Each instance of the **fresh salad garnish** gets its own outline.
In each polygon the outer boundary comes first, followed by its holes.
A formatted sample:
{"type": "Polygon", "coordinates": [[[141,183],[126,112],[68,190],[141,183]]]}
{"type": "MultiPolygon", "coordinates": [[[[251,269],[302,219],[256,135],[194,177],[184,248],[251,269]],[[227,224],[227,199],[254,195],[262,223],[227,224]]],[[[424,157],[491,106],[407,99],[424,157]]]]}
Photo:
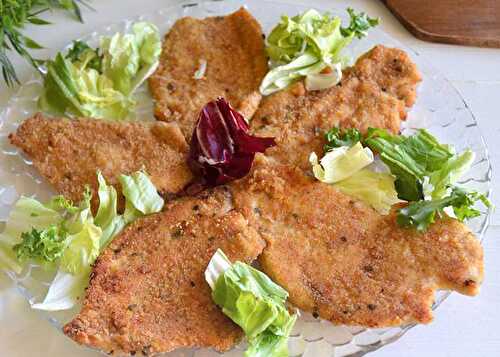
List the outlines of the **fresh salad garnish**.
{"type": "Polygon", "coordinates": [[[263,152],[268,148],[276,145],[274,138],[262,138],[249,135],[249,125],[243,116],[231,107],[224,98],[220,98],[215,101],[210,102],[203,107],[201,111],[191,139],[189,158],[189,164],[194,173],[202,177],[206,185],[211,186],[220,185],[245,176],[249,173],[256,153],[263,152]]]}
{"type": "Polygon", "coordinates": [[[311,9],[303,13],[290,18],[284,14],[279,23],[272,31],[266,41],[266,51],[270,58],[270,70],[261,83],[260,92],[264,95],[268,95],[280,90],[301,79],[305,78],[305,82],[307,90],[320,90],[336,85],[341,79],[342,75],[341,68],[348,63],[348,57],[343,56],[341,52],[354,38],[361,38],[366,35],[368,29],[378,24],[378,19],[369,18],[365,13],[356,14],[354,10],[349,8],[350,22],[349,27],[342,27],[341,18],[337,16],[333,16],[328,13],[321,14],[317,10],[311,9]]]}
{"type": "MultiPolygon", "coordinates": [[[[317,155],[313,152],[310,156],[310,161],[315,178],[324,183],[332,184],[340,191],[363,201],[370,205],[379,212],[383,214],[387,214],[392,206],[399,201],[394,185],[395,177],[387,172],[377,172],[370,166],[374,161],[374,154],[369,148],[363,147],[359,141],[350,146],[348,145],[333,147],[333,143],[328,144],[333,148],[326,152],[319,162],[317,155]]],[[[346,144],[351,143],[349,139],[349,134],[346,134],[338,143],[346,144]]]]}
{"type": "Polygon", "coordinates": [[[439,199],[425,200],[410,202],[409,205],[400,209],[397,217],[398,223],[402,226],[412,226],[421,231],[425,231],[435,220],[436,215],[439,216],[448,215],[462,221],[480,216],[481,212],[473,207],[476,201],[481,201],[486,207],[490,207],[491,204],[485,195],[472,191],[467,191],[459,187],[452,187],[450,193],[443,198],[439,199]]]}
{"type": "Polygon", "coordinates": [[[63,310],[73,307],[87,284],[92,265],[106,245],[129,223],[142,216],[158,212],[162,209],[164,201],[158,194],[148,176],[142,172],[137,172],[130,175],[121,175],[119,179],[125,199],[125,211],[122,215],[117,213],[117,194],[114,187],[107,184],[103,176],[98,172],[99,187],[98,192],[100,201],[97,214],[94,218],[90,207],[91,193],[87,190],[82,201],[77,206],[62,196],[56,196],[46,203],[42,203],[32,198],[22,197],[18,200],[11,212],[4,231],[0,236],[0,266],[18,273],[22,271],[24,264],[32,262],[42,265],[49,269],[58,271],[43,302],[31,305],[33,308],[45,310],[63,310]]]}
{"type": "Polygon", "coordinates": [[[256,357],[260,356],[275,357],[288,356],[288,338],[297,318],[296,314],[290,315],[286,307],[286,301],[289,293],[271,280],[268,276],[256,269],[241,262],[231,263],[224,253],[219,248],[212,258],[205,273],[206,279],[212,290],[212,297],[215,303],[222,308],[222,312],[242,328],[248,340],[248,346],[245,357],[256,357]]]}
{"type": "Polygon", "coordinates": [[[452,146],[439,143],[437,139],[424,129],[420,129],[412,136],[394,135],[383,129],[370,128],[365,137],[356,129],[341,130],[335,127],[325,134],[326,143],[324,156],[319,163],[316,154],[312,153],[310,159],[315,177],[320,181],[333,184],[341,191],[367,202],[380,212],[388,212],[393,204],[401,200],[408,201],[408,205],[398,210],[398,223],[402,226],[412,226],[421,231],[425,231],[437,216],[448,215],[463,221],[477,216],[481,213],[472,206],[479,200],[488,208],[492,206],[485,195],[455,186],[458,180],[468,171],[475,157],[470,149],[457,154],[452,146]],[[369,155],[360,156],[361,148],[378,154],[371,161],[380,161],[369,166],[369,155]],[[379,195],[384,198],[380,200],[373,200],[379,195]]]}
{"type": "Polygon", "coordinates": [[[135,106],[134,93],[141,84],[154,72],[158,65],[161,46],[159,32],[155,25],[143,21],[132,25],[132,33],[128,34],[117,33],[111,37],[103,37],[100,41],[100,47],[95,50],[82,41],[75,41],[72,48],[65,54],[59,52],[54,59],[46,62],[47,72],[44,78],[44,90],[39,100],[39,105],[42,110],[58,115],[69,115],[118,120],[127,118],[135,106]]]}

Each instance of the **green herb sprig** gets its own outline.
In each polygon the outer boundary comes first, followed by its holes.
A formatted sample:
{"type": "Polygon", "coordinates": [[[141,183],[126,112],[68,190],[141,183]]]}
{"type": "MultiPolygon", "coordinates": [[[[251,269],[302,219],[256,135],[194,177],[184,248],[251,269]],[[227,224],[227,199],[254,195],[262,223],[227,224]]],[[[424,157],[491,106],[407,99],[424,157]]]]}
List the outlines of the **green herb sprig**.
{"type": "Polygon", "coordinates": [[[23,30],[27,24],[40,25],[47,25],[52,24],[39,16],[48,10],[59,9],[70,12],[78,21],[83,22],[81,11],[79,4],[89,7],[88,3],[83,0],[0,0],[0,64],[4,81],[8,86],[12,86],[19,81],[16,71],[8,55],[8,51],[15,51],[39,71],[44,61],[33,57],[29,50],[43,49],[43,46],[27,36],[23,34],[23,30]]]}
{"type": "Polygon", "coordinates": [[[342,35],[346,37],[352,34],[359,39],[363,38],[367,33],[369,29],[378,25],[380,20],[377,18],[371,18],[365,12],[356,13],[354,9],[348,7],[347,11],[350,17],[350,24],[347,28],[342,27],[341,30],[342,35]]]}

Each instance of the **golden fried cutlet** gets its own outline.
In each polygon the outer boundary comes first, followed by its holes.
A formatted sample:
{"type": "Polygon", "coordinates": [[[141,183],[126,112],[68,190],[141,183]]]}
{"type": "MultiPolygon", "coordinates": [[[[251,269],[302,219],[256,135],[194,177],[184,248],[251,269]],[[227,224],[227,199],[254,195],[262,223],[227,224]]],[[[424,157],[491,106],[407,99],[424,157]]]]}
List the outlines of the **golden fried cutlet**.
{"type": "Polygon", "coordinates": [[[212,256],[219,247],[232,259],[250,263],[259,255],[265,244],[258,234],[251,228],[241,214],[232,209],[231,196],[227,190],[218,189],[213,192],[205,191],[199,197],[178,199],[167,206],[163,212],[137,220],[116,237],[99,257],[94,267],[82,309],[78,316],[64,327],[64,332],[78,343],[116,354],[153,354],[170,351],[182,347],[211,347],[219,351],[230,349],[242,336],[242,330],[222,313],[212,300],[210,288],[204,278],[204,272],[212,256]]]}
{"type": "Polygon", "coordinates": [[[406,116],[406,106],[413,105],[416,87],[421,78],[416,67],[407,54],[401,50],[378,46],[358,59],[355,65],[345,71],[342,81],[337,86],[321,91],[306,91],[303,82],[299,82],[286,89],[263,99],[251,122],[252,131],[259,136],[270,136],[276,138],[278,146],[268,150],[266,154],[281,162],[295,165],[305,169],[309,167],[308,157],[312,151],[321,154],[324,143],[324,133],[333,127],[357,128],[364,132],[370,127],[385,128],[395,133],[399,132],[401,122],[406,116]]]}
{"type": "MultiPolygon", "coordinates": [[[[23,122],[17,130],[9,136],[11,143],[23,150],[43,177],[47,179],[59,193],[76,202],[80,200],[86,184],[96,193],[97,185],[96,171],[101,170],[108,183],[118,186],[118,176],[143,169],[147,172],[159,191],[164,195],[173,194],[182,189],[193,177],[186,163],[188,147],[183,135],[175,124],[158,122],[149,124],[135,123],[123,123],[91,119],[79,119],[73,120],[58,118],[45,118],[40,113],[23,122]]],[[[94,193],[94,208],[97,199],[94,193]]]]}
{"type": "Polygon", "coordinates": [[[271,166],[260,162],[250,177],[233,184],[232,189],[236,206],[266,241],[267,245],[259,259],[263,271],[290,293],[290,302],[301,309],[312,312],[336,324],[357,325],[371,327],[386,327],[415,322],[428,324],[432,319],[431,307],[436,289],[454,290],[467,295],[477,295],[483,276],[483,252],[478,240],[465,225],[453,219],[441,219],[434,223],[426,233],[419,233],[412,229],[401,228],[397,225],[394,212],[384,217],[364,204],[341,193],[333,187],[306,176],[299,168],[281,165],[271,166]]]}
{"type": "Polygon", "coordinates": [[[150,89],[155,100],[155,116],[160,120],[177,122],[185,136],[190,139],[201,108],[208,102],[221,96],[230,102],[232,106],[247,117],[252,116],[261,99],[258,88],[268,69],[262,30],[255,18],[246,9],[243,8],[227,16],[209,17],[201,20],[190,17],[183,17],[174,24],[165,38],[159,68],[149,80],[150,89]],[[207,65],[204,77],[197,80],[192,77],[200,66],[200,61],[206,61],[207,65]]]}

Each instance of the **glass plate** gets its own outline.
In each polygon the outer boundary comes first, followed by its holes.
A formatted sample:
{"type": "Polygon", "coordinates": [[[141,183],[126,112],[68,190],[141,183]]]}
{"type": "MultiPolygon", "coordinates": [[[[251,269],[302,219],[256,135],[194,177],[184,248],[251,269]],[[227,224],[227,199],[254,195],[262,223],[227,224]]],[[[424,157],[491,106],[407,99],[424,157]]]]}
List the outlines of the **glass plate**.
{"type": "MultiPolygon", "coordinates": [[[[473,168],[461,182],[481,192],[490,192],[491,168],[486,147],[473,115],[460,95],[445,78],[438,73],[418,54],[390,37],[379,29],[373,29],[367,38],[353,43],[349,49],[354,58],[378,44],[402,48],[409,53],[423,75],[423,81],[418,88],[418,98],[405,125],[405,131],[417,127],[426,127],[442,141],[454,144],[459,151],[470,147],[477,154],[473,168]]],[[[42,88],[41,78],[34,74],[30,80],[21,86],[17,94],[13,96],[0,116],[0,220],[5,220],[13,204],[21,194],[46,199],[54,193],[33,167],[28,159],[8,142],[8,134],[15,131],[21,121],[36,112],[36,102],[42,88]]],[[[383,329],[367,329],[355,327],[337,326],[303,313],[296,325],[290,340],[291,356],[321,357],[326,356],[360,356],[395,341],[414,325],[383,329]]],[[[225,15],[244,5],[258,19],[267,33],[283,13],[292,15],[307,10],[307,6],[271,1],[254,1],[246,3],[238,0],[222,1],[188,1],[153,13],[122,21],[92,33],[83,39],[96,46],[100,36],[127,31],[132,23],[139,20],[149,21],[157,25],[164,34],[179,17],[190,16],[202,18],[208,16],[225,15]]],[[[42,301],[52,276],[35,265],[31,265],[18,275],[8,272],[23,295],[31,303],[42,301]]],[[[134,116],[153,121],[151,99],[144,87],[138,95],[139,106],[134,116]]],[[[59,330],[79,309],[56,313],[41,312],[59,330]]],[[[490,211],[468,223],[470,227],[481,240],[489,222],[490,211]]],[[[204,357],[221,355],[210,350],[187,350],[183,349],[166,354],[171,357],[186,356],[204,357]]],[[[436,297],[434,309],[448,296],[449,292],[439,291],[436,297]]],[[[240,345],[223,356],[241,356],[244,346],[240,345]]],[[[344,17],[345,9],[327,10],[344,17]]]]}

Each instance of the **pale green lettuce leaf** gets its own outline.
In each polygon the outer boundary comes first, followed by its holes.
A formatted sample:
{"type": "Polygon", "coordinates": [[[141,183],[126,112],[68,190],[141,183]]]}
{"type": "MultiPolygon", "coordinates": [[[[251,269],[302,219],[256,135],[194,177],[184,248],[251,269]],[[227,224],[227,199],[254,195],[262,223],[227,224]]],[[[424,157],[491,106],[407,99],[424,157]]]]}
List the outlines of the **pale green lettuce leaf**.
{"type": "Polygon", "coordinates": [[[289,314],[285,304],[289,293],[274,282],[263,273],[246,264],[239,262],[232,264],[220,249],[219,249],[212,258],[205,273],[206,279],[212,287],[212,297],[215,303],[221,307],[224,314],[230,318],[243,329],[248,340],[248,349],[244,355],[248,357],[263,356],[288,356],[287,343],[288,337],[297,317],[289,314]]]}
{"type": "Polygon", "coordinates": [[[133,25],[133,31],[139,50],[140,66],[139,70],[131,82],[131,87],[130,92],[133,93],[146,79],[152,75],[159,65],[159,59],[161,52],[161,40],[158,28],[153,24],[145,22],[140,22],[133,25]]]}
{"type": "Polygon", "coordinates": [[[81,109],[85,116],[104,119],[111,119],[115,120],[127,118],[131,110],[136,104],[134,100],[121,92],[115,89],[113,81],[106,76],[101,74],[93,69],[75,70],[75,80],[78,90],[77,94],[80,102],[81,109]]]}
{"type": "Polygon", "coordinates": [[[312,73],[307,75],[305,81],[305,86],[308,91],[325,89],[337,84],[341,81],[342,75],[341,66],[339,62],[331,68],[331,72],[327,73],[312,73]]]}
{"type": "Polygon", "coordinates": [[[39,108],[44,111],[53,113],[58,115],[62,115],[69,113],[79,116],[85,115],[78,96],[78,87],[76,81],[74,68],[70,61],[64,58],[62,54],[58,53],[53,61],[47,61],[47,73],[44,79],[44,90],[38,101],[39,108]]]}
{"type": "Polygon", "coordinates": [[[161,211],[165,200],[158,194],[157,189],[146,174],[142,170],[129,175],[120,175],[119,180],[122,186],[122,192],[126,199],[133,207],[144,215],[155,213],[161,211]]]}
{"type": "Polygon", "coordinates": [[[446,162],[439,170],[435,171],[430,174],[429,184],[433,186],[432,197],[434,199],[439,199],[445,196],[447,193],[449,186],[456,183],[470,168],[473,161],[474,161],[475,155],[471,150],[466,150],[459,155],[455,155],[446,162]]]}
{"type": "Polygon", "coordinates": [[[125,95],[131,94],[146,78],[152,74],[157,67],[161,50],[161,42],[158,30],[152,23],[141,22],[133,25],[132,30],[133,34],[120,34],[118,33],[111,37],[106,37],[101,40],[101,47],[103,54],[103,73],[112,80],[116,89],[125,95]]]}
{"type": "Polygon", "coordinates": [[[132,33],[126,34],[117,33],[113,36],[101,38],[101,48],[97,50],[92,49],[86,44],[77,40],[65,59],[62,53],[58,53],[53,61],[49,61],[47,65],[47,73],[44,79],[44,90],[39,101],[39,106],[42,110],[61,115],[67,114],[77,116],[83,116],[103,119],[120,120],[128,117],[136,103],[132,96],[136,90],[154,71],[158,66],[161,49],[161,43],[158,29],[152,24],[142,22],[132,25],[132,33]]]}
{"type": "Polygon", "coordinates": [[[51,284],[43,302],[41,303],[32,304],[31,307],[34,309],[49,311],[57,311],[70,309],[77,304],[79,298],[83,293],[88,283],[90,271],[90,266],[89,268],[79,272],[76,274],[71,274],[62,270],[59,270],[51,284]]]}
{"type": "Polygon", "coordinates": [[[370,205],[381,214],[387,214],[395,203],[400,202],[397,196],[397,192],[395,188],[395,177],[389,173],[385,172],[376,172],[373,170],[374,156],[372,152],[369,148],[363,147],[358,140],[353,146],[332,147],[323,157],[320,161],[314,151],[310,156],[310,161],[315,178],[322,182],[331,184],[342,192],[358,199],[370,205]]]}
{"type": "Polygon", "coordinates": [[[364,168],[345,179],[334,184],[335,188],[348,195],[358,199],[370,205],[381,214],[388,214],[391,208],[394,204],[402,201],[398,199],[394,183],[395,181],[395,177],[388,173],[374,172],[367,168],[364,168]]]}
{"type": "Polygon", "coordinates": [[[103,74],[111,80],[117,90],[125,94],[130,94],[132,78],[135,76],[139,69],[139,51],[133,34],[125,34],[117,33],[111,37],[105,37],[101,39],[100,45],[103,55],[103,59],[102,66],[103,74]]]}
{"type": "Polygon", "coordinates": [[[95,224],[102,228],[102,233],[100,243],[101,250],[105,247],[110,240],[115,236],[125,227],[126,223],[123,216],[118,214],[117,209],[117,193],[115,188],[111,185],[108,186],[101,172],[97,172],[99,186],[98,187],[99,207],[95,219],[95,224]]]}
{"type": "Polygon", "coordinates": [[[69,236],[67,246],[61,258],[60,266],[62,270],[75,275],[87,269],[92,265],[99,254],[100,248],[100,241],[102,230],[90,221],[87,221],[79,232],[69,236]]]}
{"type": "MultiPolygon", "coordinates": [[[[347,62],[346,57],[341,55],[342,50],[346,47],[359,32],[342,30],[340,17],[331,15],[327,13],[321,14],[313,8],[303,13],[293,17],[283,16],[278,24],[271,32],[266,41],[266,51],[270,59],[271,69],[261,83],[260,90],[263,95],[268,95],[280,90],[305,77],[308,90],[319,90],[331,87],[339,82],[341,77],[335,70],[347,62]],[[327,66],[333,70],[333,74],[319,75],[327,66]]],[[[373,22],[366,22],[369,26],[363,26],[364,31],[377,24],[373,22]]]]}
{"type": "Polygon", "coordinates": [[[287,64],[276,67],[272,69],[267,73],[260,86],[260,92],[264,95],[268,95],[280,90],[299,80],[309,74],[315,74],[321,72],[327,65],[318,60],[314,54],[310,53],[305,53],[288,64],[287,64]]]}
{"type": "Polygon", "coordinates": [[[348,178],[363,168],[371,164],[374,160],[374,156],[372,152],[369,148],[364,148],[359,142],[351,147],[343,147],[335,148],[325,154],[319,162],[316,154],[312,152],[310,159],[315,177],[322,182],[332,184],[348,178]]]}

